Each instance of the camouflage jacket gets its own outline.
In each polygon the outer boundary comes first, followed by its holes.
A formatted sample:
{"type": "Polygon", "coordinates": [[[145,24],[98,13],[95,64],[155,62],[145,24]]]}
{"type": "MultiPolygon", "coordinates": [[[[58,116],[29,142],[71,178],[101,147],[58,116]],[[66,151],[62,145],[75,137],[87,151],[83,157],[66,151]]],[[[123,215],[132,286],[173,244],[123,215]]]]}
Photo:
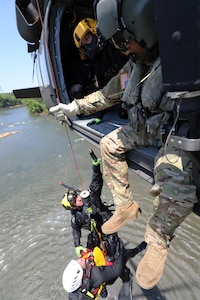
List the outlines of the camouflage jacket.
{"type": "Polygon", "coordinates": [[[112,78],[106,86],[102,89],[87,96],[82,99],[76,100],[81,113],[85,115],[89,115],[93,113],[110,107],[121,101],[123,102],[123,106],[128,112],[128,117],[132,127],[135,132],[139,132],[141,127],[145,126],[146,130],[149,135],[152,144],[156,146],[160,144],[161,132],[162,129],[168,121],[172,113],[174,105],[174,100],[169,99],[163,89],[162,69],[161,68],[160,58],[158,57],[155,61],[152,66],[147,66],[138,61],[134,64],[131,60],[126,64],[115,77],[112,78]],[[121,74],[128,73],[128,82],[124,91],[120,87],[121,74]]]}

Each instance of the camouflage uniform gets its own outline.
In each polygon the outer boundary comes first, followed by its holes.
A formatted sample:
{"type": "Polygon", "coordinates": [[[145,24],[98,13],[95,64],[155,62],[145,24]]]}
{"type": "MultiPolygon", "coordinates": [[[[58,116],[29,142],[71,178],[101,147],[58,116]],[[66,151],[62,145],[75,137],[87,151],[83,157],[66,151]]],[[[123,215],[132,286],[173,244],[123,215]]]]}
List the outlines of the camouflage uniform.
{"type": "Polygon", "coordinates": [[[151,218],[149,224],[153,230],[157,232],[162,238],[164,233],[168,238],[168,241],[170,241],[176,228],[181,224],[185,217],[191,213],[194,205],[197,201],[196,194],[196,188],[192,181],[192,163],[184,151],[173,148],[167,147],[166,153],[163,146],[159,151],[159,152],[156,158],[154,171],[155,177],[156,187],[153,193],[152,193],[153,187],[150,192],[155,197],[154,202],[155,212],[151,218]]]}
{"type": "MultiPolygon", "coordinates": [[[[182,151],[168,147],[165,153],[162,143],[160,134],[162,126],[164,126],[168,120],[174,107],[174,101],[168,98],[164,93],[162,85],[162,72],[159,57],[150,67],[138,62],[134,66],[129,62],[125,65],[124,69],[129,71],[130,74],[127,86],[121,99],[128,112],[129,119],[129,123],[115,130],[104,137],[101,141],[101,152],[105,178],[114,198],[114,201],[117,206],[122,206],[134,200],[133,199],[128,180],[128,167],[126,161],[126,152],[132,149],[152,145],[160,149],[155,161],[155,185],[151,191],[159,201],[157,201],[157,210],[151,218],[149,222],[150,227],[160,235],[166,242],[170,240],[175,230],[192,210],[194,203],[197,202],[196,193],[196,188],[192,181],[191,163],[186,154],[182,151]],[[141,80],[146,76],[146,80],[141,80]]],[[[103,89],[77,101],[81,113],[87,115],[114,105],[119,99],[121,92],[119,82],[119,75],[117,75],[103,89]]]]}
{"type": "Polygon", "coordinates": [[[130,61],[128,61],[115,77],[113,77],[104,88],[100,90],[88,95],[81,99],[76,100],[77,105],[78,103],[80,113],[82,113],[86,116],[113,106],[120,102],[120,99],[122,94],[122,90],[120,84],[120,74],[122,74],[127,73],[129,77],[130,75],[133,67],[133,63],[130,61]]]}

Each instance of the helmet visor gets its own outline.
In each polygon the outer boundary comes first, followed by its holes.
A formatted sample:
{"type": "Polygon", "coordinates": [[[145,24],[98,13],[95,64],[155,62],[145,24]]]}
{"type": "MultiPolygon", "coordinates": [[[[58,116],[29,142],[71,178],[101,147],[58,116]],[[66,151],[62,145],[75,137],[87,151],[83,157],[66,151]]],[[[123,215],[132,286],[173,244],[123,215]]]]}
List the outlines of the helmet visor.
{"type": "Polygon", "coordinates": [[[124,52],[126,52],[128,49],[128,45],[130,41],[130,40],[123,37],[123,33],[121,29],[117,29],[113,36],[110,39],[112,43],[115,47],[116,48],[124,52]]]}

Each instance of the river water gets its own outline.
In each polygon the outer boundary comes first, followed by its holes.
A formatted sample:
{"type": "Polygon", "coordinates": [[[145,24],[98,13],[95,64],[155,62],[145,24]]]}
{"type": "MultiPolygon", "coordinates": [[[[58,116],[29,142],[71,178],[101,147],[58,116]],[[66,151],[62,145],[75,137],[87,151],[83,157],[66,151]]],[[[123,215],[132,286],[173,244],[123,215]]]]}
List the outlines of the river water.
{"type": "MultiPolygon", "coordinates": [[[[0,196],[0,300],[61,300],[68,299],[67,293],[63,289],[61,280],[63,271],[69,260],[75,257],[70,225],[70,214],[61,206],[61,198],[66,190],[57,183],[62,180],[66,184],[80,188],[87,188],[90,182],[92,172],[88,149],[92,146],[69,130],[68,132],[73,150],[75,154],[75,163],[68,137],[65,128],[61,125],[51,116],[36,116],[29,113],[25,107],[0,111],[0,133],[17,130],[17,133],[0,139],[0,185],[1,189],[0,196]],[[79,175],[75,164],[78,165],[79,175]]],[[[198,300],[200,293],[200,271],[199,254],[200,236],[199,232],[200,226],[199,217],[192,213],[177,230],[176,235],[171,246],[163,275],[158,285],[150,291],[143,290],[138,287],[133,276],[133,299],[141,300],[145,299],[188,300],[198,300]]],[[[139,219],[126,225],[119,234],[127,247],[134,247],[142,241],[145,230],[146,223],[152,212],[152,200],[148,193],[150,185],[133,173],[130,173],[130,180],[135,196],[142,209],[143,213],[139,219]]],[[[117,299],[117,294],[122,282],[118,279],[116,283],[108,289],[109,293],[108,300],[117,299]]],[[[130,260],[128,264],[134,274],[139,261],[144,254],[140,253],[135,258],[130,260]]],[[[102,200],[112,203],[112,197],[105,184],[103,189],[102,200]]],[[[100,151],[93,148],[98,156],[100,151]]]]}

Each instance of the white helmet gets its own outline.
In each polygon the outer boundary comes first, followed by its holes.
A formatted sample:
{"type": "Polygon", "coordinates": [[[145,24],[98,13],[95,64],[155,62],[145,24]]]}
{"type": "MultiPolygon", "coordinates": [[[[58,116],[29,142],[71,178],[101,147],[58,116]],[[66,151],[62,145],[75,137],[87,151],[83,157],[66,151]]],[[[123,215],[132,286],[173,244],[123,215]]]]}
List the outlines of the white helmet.
{"type": "Polygon", "coordinates": [[[63,286],[65,290],[69,293],[69,292],[73,292],[79,288],[81,286],[83,274],[83,270],[80,264],[75,260],[71,260],[70,262],[65,269],[63,273],[62,280],[63,286]]]}

